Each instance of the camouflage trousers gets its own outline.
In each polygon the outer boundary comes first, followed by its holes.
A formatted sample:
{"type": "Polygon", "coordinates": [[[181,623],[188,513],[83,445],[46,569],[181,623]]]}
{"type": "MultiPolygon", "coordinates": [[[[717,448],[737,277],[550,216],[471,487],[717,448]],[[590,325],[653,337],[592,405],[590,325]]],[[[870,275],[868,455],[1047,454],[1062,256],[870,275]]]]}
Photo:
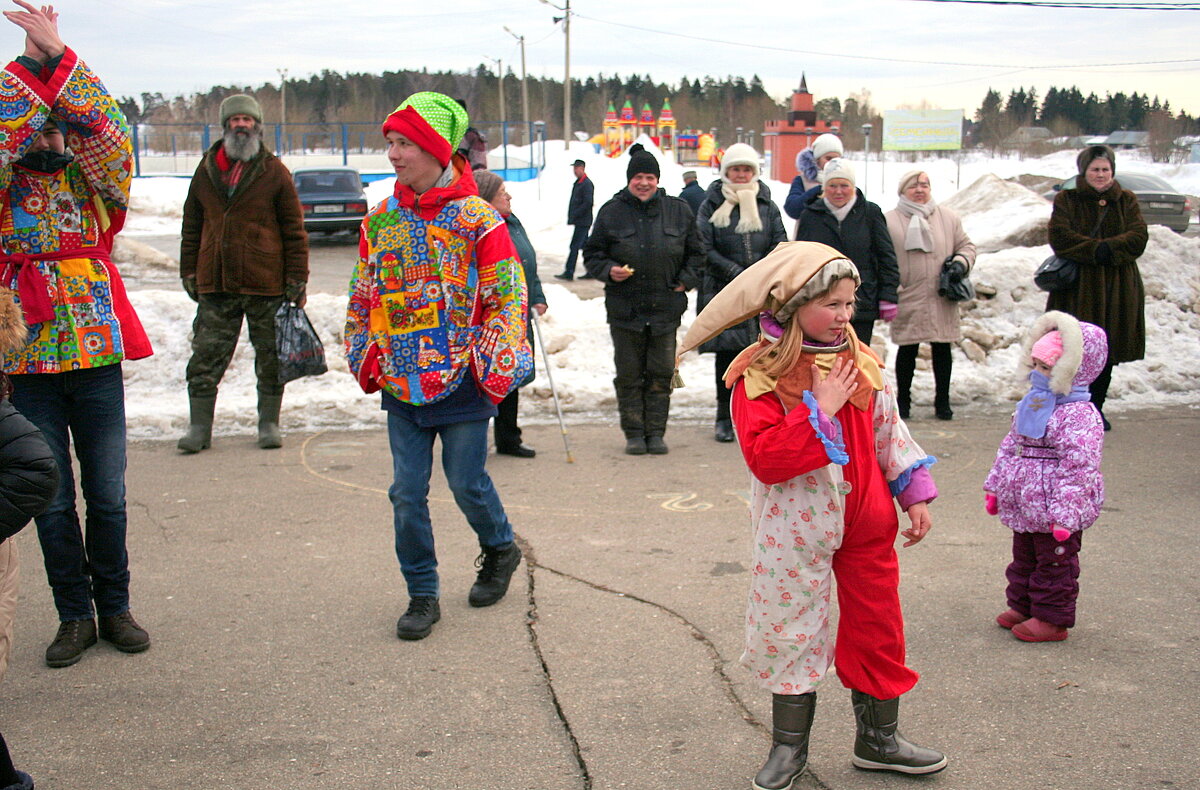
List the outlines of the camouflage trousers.
{"type": "Polygon", "coordinates": [[[199,294],[197,312],[193,324],[192,355],[186,370],[189,396],[194,398],[215,397],[220,382],[235,352],[244,317],[247,323],[250,340],[255,352],[255,370],[257,378],[257,390],[260,395],[281,395],[285,387],[280,383],[274,317],[282,301],[282,296],[257,296],[223,293],[199,294]]]}

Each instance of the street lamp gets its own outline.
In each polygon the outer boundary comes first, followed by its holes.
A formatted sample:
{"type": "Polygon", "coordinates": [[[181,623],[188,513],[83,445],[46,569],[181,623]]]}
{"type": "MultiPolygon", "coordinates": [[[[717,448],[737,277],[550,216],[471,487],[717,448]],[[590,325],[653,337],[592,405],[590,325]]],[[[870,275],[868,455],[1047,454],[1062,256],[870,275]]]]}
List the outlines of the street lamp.
{"type": "Polygon", "coordinates": [[[864,161],[863,188],[864,196],[866,195],[868,180],[867,175],[869,162],[870,140],[871,131],[873,127],[871,123],[864,123],[861,127],[862,134],[864,135],[864,161]]]}
{"type": "Polygon", "coordinates": [[[570,21],[571,15],[570,0],[565,0],[565,6],[560,6],[547,0],[538,1],[564,12],[564,17],[554,17],[554,22],[563,21],[565,44],[564,71],[564,149],[568,151],[570,146],[571,110],[570,57],[570,21]]]}
{"type": "Polygon", "coordinates": [[[524,135],[526,144],[531,143],[530,138],[528,100],[526,73],[525,38],[523,35],[518,35],[505,25],[504,30],[517,39],[520,44],[521,56],[522,80],[521,84],[522,104],[522,118],[524,125],[524,135]]]}

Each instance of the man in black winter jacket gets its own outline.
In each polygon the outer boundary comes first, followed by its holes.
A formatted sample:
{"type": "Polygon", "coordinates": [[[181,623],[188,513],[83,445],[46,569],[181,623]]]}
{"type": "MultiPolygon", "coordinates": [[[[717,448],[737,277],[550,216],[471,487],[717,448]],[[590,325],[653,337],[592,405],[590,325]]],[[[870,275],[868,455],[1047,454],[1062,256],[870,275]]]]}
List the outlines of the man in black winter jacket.
{"type": "Polygon", "coordinates": [[[657,160],[636,143],[631,149],[627,186],[601,207],[584,251],[584,265],[592,276],[605,283],[606,312],[614,347],[615,375],[614,384],[628,455],[665,454],[669,451],[663,438],[669,413],[671,385],[674,367],[676,329],[687,306],[686,290],[698,286],[704,255],[691,209],[682,199],[669,196],[658,187],[659,167],[657,160]]]}
{"type": "MultiPolygon", "coordinates": [[[[568,281],[574,279],[577,257],[586,244],[593,219],[594,191],[594,184],[586,174],[584,161],[577,159],[573,164],[573,170],[576,180],[573,186],[568,208],[568,224],[574,227],[568,258],[563,273],[554,275],[556,279],[568,281]]],[[[580,279],[591,278],[586,272],[580,279]]]]}

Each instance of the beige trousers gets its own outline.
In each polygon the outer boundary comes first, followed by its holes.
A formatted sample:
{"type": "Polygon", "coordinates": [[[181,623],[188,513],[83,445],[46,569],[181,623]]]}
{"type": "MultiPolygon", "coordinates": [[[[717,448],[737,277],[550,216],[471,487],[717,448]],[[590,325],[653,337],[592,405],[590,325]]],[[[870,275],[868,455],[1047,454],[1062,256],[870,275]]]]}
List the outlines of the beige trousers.
{"type": "Polygon", "coordinates": [[[0,680],[2,680],[7,669],[13,634],[13,624],[16,610],[19,575],[18,553],[14,537],[0,542],[0,680]]]}

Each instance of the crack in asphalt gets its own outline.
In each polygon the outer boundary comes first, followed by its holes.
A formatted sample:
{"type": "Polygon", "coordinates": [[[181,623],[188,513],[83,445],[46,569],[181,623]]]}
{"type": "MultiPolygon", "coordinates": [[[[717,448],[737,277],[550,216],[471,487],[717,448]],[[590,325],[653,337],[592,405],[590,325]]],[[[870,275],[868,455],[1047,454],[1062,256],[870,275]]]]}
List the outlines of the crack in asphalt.
{"type": "MultiPolygon", "coordinates": [[[[515,535],[525,555],[528,585],[528,613],[526,625],[534,651],[541,666],[547,688],[550,694],[558,717],[571,742],[573,751],[581,773],[585,790],[592,790],[592,779],[578,741],[557,695],[551,673],[541,648],[536,628],[537,621],[536,570],[540,569],[564,579],[586,586],[597,591],[635,601],[654,608],[668,615],[684,626],[693,638],[704,646],[711,661],[713,674],[717,677],[727,699],[737,710],[742,720],[765,735],[771,735],[771,728],[758,720],[738,695],[731,679],[724,669],[726,662],[717,647],[702,630],[681,613],[663,604],[561,571],[538,562],[531,546],[527,540],[515,535]]],[[[822,790],[832,790],[813,770],[810,765],[807,770],[816,787],[822,790]]]]}

